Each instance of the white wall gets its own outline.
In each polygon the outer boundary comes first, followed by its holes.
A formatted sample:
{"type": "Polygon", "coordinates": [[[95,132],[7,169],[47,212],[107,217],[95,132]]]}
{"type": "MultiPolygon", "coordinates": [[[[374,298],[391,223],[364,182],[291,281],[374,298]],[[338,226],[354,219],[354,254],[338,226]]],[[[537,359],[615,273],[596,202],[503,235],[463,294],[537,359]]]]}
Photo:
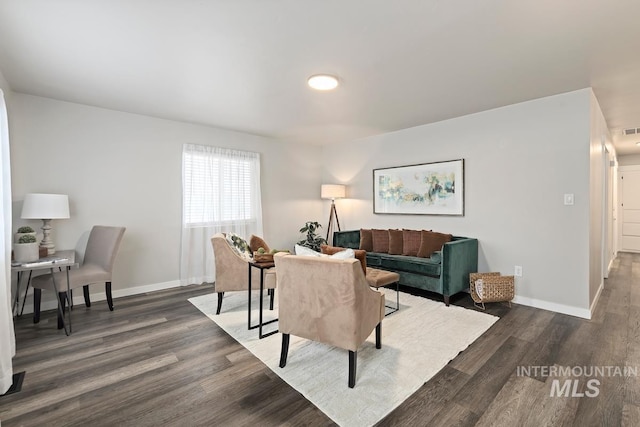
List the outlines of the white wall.
{"type": "Polygon", "coordinates": [[[619,166],[621,166],[640,165],[640,154],[637,154],[633,155],[627,155],[619,156],[618,159],[619,166]]]}
{"type": "Polygon", "coordinates": [[[1,88],[5,95],[5,101],[9,102],[7,100],[11,93],[10,86],[4,77],[0,68],[0,90],[1,88]]]}
{"type": "Polygon", "coordinates": [[[602,111],[594,94],[590,90],[590,197],[589,246],[589,302],[592,306],[600,292],[605,274],[603,266],[603,249],[605,245],[603,224],[606,220],[604,193],[605,155],[605,145],[609,149],[615,159],[615,151],[612,146],[611,139],[602,111]]]}
{"type": "MultiPolygon", "coordinates": [[[[591,89],[585,89],[569,93],[531,101],[441,122],[363,139],[352,143],[328,146],[323,149],[324,182],[348,184],[348,199],[338,201],[342,229],[377,228],[399,228],[430,229],[479,238],[479,271],[499,271],[505,274],[513,274],[515,264],[523,267],[523,277],[516,281],[517,302],[589,318],[589,302],[590,140],[590,113],[591,89]],[[399,215],[374,215],[372,205],[372,169],[377,168],[457,159],[465,158],[465,217],[399,215]],[[564,193],[574,193],[575,206],[563,206],[564,193]]],[[[328,203],[323,207],[328,218],[328,203]]]]}
{"type": "Polygon", "coordinates": [[[127,226],[114,273],[114,295],[125,295],[128,288],[144,289],[145,285],[173,286],[178,284],[181,225],[181,159],[183,142],[227,147],[261,152],[263,209],[265,238],[274,247],[291,247],[303,222],[321,213],[321,203],[316,194],[320,185],[320,148],[283,143],[269,138],[86,106],[15,93],[10,118],[13,178],[14,228],[25,222],[39,229],[41,222],[18,219],[24,194],[31,192],[57,192],[70,195],[71,219],[53,221],[55,243],[58,248],[75,248],[82,252],[91,227],[96,224],[127,226]]]}
{"type": "Polygon", "coordinates": [[[592,91],[585,89],[436,123],[324,148],[288,144],[263,137],[113,111],[14,93],[10,109],[15,227],[25,222],[18,217],[25,192],[62,192],[70,195],[72,219],[54,221],[56,245],[60,248],[77,247],[81,252],[92,224],[121,224],[128,228],[116,266],[114,281],[115,295],[157,284],[177,285],[179,263],[181,191],[180,186],[182,144],[186,142],[230,147],[261,152],[265,238],[276,247],[290,247],[298,237],[298,228],[307,220],[327,221],[329,204],[319,201],[319,183],[347,183],[349,199],[337,201],[342,229],[406,227],[431,229],[479,238],[479,270],[512,274],[514,265],[523,265],[523,277],[516,281],[517,302],[588,317],[594,275],[589,268],[591,228],[598,214],[593,214],[590,178],[594,172],[589,141],[593,142],[592,91]],[[465,158],[466,192],[464,217],[374,215],[372,211],[372,168],[465,158]],[[563,193],[574,193],[576,205],[563,206],[563,193]]]}

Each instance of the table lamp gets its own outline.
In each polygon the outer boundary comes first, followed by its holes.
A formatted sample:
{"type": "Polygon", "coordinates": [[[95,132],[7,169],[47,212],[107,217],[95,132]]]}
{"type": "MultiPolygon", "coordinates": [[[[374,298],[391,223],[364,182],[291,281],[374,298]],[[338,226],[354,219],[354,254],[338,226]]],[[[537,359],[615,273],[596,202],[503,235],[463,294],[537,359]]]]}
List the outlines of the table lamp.
{"type": "Polygon", "coordinates": [[[335,199],[345,198],[346,193],[346,189],[345,185],[327,184],[323,184],[321,187],[321,199],[331,199],[331,207],[329,221],[327,229],[327,235],[326,239],[329,243],[329,236],[333,228],[334,217],[337,224],[337,231],[341,231],[336,209],[335,204],[335,199]]]}
{"type": "Polygon", "coordinates": [[[51,238],[51,232],[52,228],[50,224],[52,219],[63,219],[70,218],[69,209],[68,196],[59,194],[48,194],[32,193],[25,196],[21,217],[23,219],[41,219],[43,222],[42,231],[43,229],[43,238],[40,244],[40,247],[46,248],[49,256],[55,254],[55,246],[51,238]]]}

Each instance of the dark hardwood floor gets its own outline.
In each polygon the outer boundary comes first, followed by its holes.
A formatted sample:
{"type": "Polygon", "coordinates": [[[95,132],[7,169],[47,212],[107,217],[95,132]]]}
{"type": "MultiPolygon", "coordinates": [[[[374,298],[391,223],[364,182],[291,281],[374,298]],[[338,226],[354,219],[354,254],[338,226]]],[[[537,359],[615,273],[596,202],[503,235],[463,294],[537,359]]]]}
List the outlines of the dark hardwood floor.
{"type": "MultiPolygon", "coordinates": [[[[328,418],[189,303],[186,298],[212,292],[212,286],[202,285],[115,299],[115,311],[110,313],[104,301],[94,303],[90,310],[79,304],[73,310],[73,333],[69,338],[56,328],[55,312],[44,312],[40,324],[34,325],[29,314],[16,320],[17,354],[14,360],[14,371],[27,371],[21,393],[0,397],[0,418],[3,426],[108,426],[119,425],[242,426],[317,426],[334,425],[328,418]]],[[[620,253],[605,287],[592,321],[516,305],[510,309],[500,304],[490,304],[487,311],[502,318],[488,331],[382,421],[381,426],[421,426],[484,425],[501,426],[600,425],[640,425],[640,380],[636,377],[609,376],[599,377],[598,397],[550,397],[552,381],[566,378],[546,377],[540,374],[518,375],[518,366],[597,366],[640,367],[640,254],[620,253]]],[[[464,295],[453,303],[472,308],[470,296],[464,295]]],[[[586,378],[579,378],[578,393],[587,391],[586,378]]]]}

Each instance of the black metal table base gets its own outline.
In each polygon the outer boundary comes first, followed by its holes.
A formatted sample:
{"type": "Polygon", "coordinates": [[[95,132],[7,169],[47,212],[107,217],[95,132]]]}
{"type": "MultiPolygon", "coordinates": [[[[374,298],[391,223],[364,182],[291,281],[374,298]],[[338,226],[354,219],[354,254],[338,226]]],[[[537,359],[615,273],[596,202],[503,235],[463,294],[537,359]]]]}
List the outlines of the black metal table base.
{"type": "Polygon", "coordinates": [[[385,317],[389,315],[398,311],[400,307],[399,302],[399,282],[396,282],[396,306],[387,305],[386,302],[386,298],[385,301],[385,308],[389,308],[390,310],[391,311],[385,313],[385,317]]]}
{"type": "MultiPolygon", "coordinates": [[[[265,333],[263,333],[263,326],[279,321],[277,318],[264,322],[263,319],[264,293],[264,270],[273,267],[274,263],[260,263],[250,262],[248,268],[248,329],[250,330],[258,328],[259,332],[259,340],[269,336],[270,336],[279,332],[278,329],[265,333]],[[258,268],[260,271],[260,285],[259,292],[260,296],[259,301],[259,315],[258,324],[254,325],[251,324],[251,302],[252,280],[251,267],[258,268]]],[[[275,292],[274,288],[271,292],[275,292]]]]}

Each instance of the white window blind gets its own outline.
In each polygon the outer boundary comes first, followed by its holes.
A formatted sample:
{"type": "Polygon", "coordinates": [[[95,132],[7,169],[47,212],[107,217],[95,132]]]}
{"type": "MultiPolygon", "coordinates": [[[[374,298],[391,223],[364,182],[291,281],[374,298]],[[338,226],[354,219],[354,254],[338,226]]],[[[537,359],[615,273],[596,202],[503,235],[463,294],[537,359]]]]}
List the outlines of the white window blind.
{"type": "Polygon", "coordinates": [[[253,166],[260,161],[257,153],[246,152],[202,146],[198,149],[185,151],[183,159],[184,165],[184,220],[186,225],[197,226],[220,224],[237,221],[255,222],[256,217],[254,183],[256,179],[254,175],[257,168],[253,166]]]}

